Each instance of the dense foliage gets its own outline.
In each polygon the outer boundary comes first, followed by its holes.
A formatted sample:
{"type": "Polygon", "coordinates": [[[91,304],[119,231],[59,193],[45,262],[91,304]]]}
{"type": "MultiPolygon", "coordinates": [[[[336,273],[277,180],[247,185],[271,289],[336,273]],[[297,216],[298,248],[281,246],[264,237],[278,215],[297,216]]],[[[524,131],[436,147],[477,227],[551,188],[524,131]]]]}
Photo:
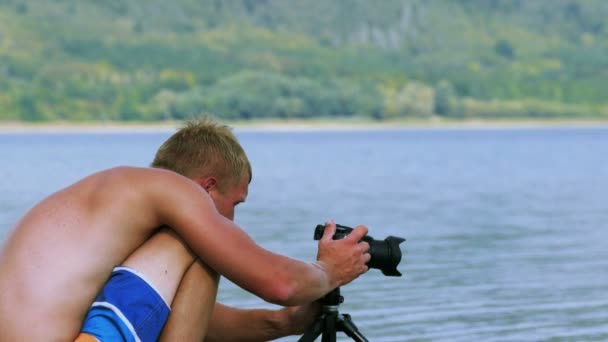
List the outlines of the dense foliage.
{"type": "Polygon", "coordinates": [[[347,117],[357,116],[384,119],[437,116],[458,117],[608,117],[608,87],[603,85],[608,73],[608,7],[604,0],[384,0],[380,1],[272,0],[0,0],[0,119],[36,121],[57,120],[148,120],[181,119],[209,111],[225,119],[274,118],[347,117]]]}

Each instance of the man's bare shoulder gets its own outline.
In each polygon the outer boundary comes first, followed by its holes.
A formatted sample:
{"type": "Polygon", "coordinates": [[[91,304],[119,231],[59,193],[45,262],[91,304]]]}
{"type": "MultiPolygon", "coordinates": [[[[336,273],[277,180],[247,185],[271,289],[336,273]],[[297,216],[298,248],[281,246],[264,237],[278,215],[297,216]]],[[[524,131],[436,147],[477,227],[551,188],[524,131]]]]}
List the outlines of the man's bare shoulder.
{"type": "Polygon", "coordinates": [[[147,167],[125,166],[118,166],[99,171],[91,175],[62,191],[64,198],[78,198],[80,203],[92,212],[112,212],[115,218],[121,217],[123,213],[128,216],[131,212],[137,212],[139,218],[147,218],[155,220],[161,220],[169,214],[174,214],[179,202],[182,207],[184,202],[195,202],[200,205],[200,199],[205,197],[204,191],[193,181],[169,170],[147,167]]]}
{"type": "Polygon", "coordinates": [[[206,213],[207,218],[214,214],[219,215],[208,193],[199,185],[192,180],[175,172],[165,169],[145,167],[119,166],[101,172],[106,174],[100,183],[106,183],[108,187],[100,186],[107,195],[103,200],[105,202],[109,201],[107,197],[115,198],[117,193],[121,193],[123,201],[128,201],[131,208],[137,207],[139,212],[152,212],[161,224],[169,225],[178,231],[188,221],[193,222],[194,218],[193,213],[206,213]]]}

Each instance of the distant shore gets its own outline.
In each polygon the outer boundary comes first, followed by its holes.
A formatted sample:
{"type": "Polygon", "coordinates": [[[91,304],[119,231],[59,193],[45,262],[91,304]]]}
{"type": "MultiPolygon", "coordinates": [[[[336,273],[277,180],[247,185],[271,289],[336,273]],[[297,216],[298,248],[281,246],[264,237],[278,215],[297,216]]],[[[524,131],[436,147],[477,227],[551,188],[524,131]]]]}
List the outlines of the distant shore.
{"type": "MultiPolygon", "coordinates": [[[[344,119],[287,120],[220,121],[237,130],[284,131],[349,130],[392,129],[492,129],[580,127],[578,128],[608,127],[608,118],[606,119],[477,119],[450,120],[442,119],[418,119],[394,121],[383,121],[344,119]]],[[[0,122],[0,134],[21,133],[47,133],[128,132],[173,132],[182,125],[182,121],[144,122],[56,122],[34,123],[10,121],[12,122],[0,122]]]]}

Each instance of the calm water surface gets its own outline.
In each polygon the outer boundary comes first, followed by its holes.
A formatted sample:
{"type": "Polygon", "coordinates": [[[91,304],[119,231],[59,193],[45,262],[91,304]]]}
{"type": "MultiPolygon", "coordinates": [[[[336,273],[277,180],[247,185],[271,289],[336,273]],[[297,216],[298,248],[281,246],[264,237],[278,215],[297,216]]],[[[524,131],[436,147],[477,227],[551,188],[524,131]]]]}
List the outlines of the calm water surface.
{"type": "MultiPolygon", "coordinates": [[[[388,235],[405,236],[404,258],[399,267],[404,277],[385,277],[376,269],[341,289],[345,299],[339,311],[350,314],[363,334],[371,341],[608,341],[608,128],[555,128],[551,129],[419,130],[280,132],[236,130],[255,168],[248,201],[238,208],[236,219],[263,247],[310,262],[317,253],[312,229],[330,217],[345,225],[368,224],[372,236],[380,240],[388,235]]],[[[4,238],[18,218],[36,201],[90,173],[117,165],[147,165],[158,147],[171,132],[148,133],[0,134],[0,239],[4,238]]],[[[219,298],[227,304],[244,307],[272,307],[223,279],[219,298]]],[[[298,341],[296,336],[281,341],[298,341]]],[[[340,334],[342,342],[351,340],[340,334]]]]}

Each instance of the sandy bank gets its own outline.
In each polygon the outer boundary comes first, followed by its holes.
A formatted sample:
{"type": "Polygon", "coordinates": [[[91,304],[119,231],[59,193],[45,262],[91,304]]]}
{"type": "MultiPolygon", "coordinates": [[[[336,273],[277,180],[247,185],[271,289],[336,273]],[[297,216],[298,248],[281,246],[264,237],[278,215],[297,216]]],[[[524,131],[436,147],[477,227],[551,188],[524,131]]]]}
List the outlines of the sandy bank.
{"type": "MultiPolygon", "coordinates": [[[[449,120],[432,119],[428,120],[414,120],[387,122],[379,122],[367,120],[286,120],[222,121],[238,131],[315,131],[338,130],[429,129],[493,129],[558,128],[577,127],[581,128],[608,127],[608,120],[590,119],[567,120],[563,119],[519,120],[480,120],[476,119],[464,120],[449,120]]],[[[23,133],[85,133],[89,132],[108,133],[169,132],[173,132],[183,124],[178,121],[146,123],[116,122],[90,122],[80,123],[62,122],[40,123],[10,122],[0,122],[0,134],[23,133]]]]}

